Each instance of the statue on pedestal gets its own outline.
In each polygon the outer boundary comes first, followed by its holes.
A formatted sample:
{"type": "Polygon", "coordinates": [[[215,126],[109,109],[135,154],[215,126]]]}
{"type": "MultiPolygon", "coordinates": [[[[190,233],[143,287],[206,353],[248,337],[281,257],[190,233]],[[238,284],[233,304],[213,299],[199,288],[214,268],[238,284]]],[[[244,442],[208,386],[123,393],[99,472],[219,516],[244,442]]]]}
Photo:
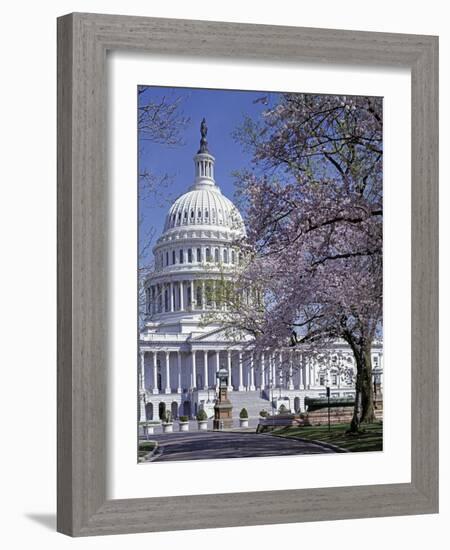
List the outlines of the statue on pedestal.
{"type": "Polygon", "coordinates": [[[214,414],[213,429],[216,430],[231,428],[233,424],[232,415],[232,404],[228,397],[228,370],[222,367],[217,373],[217,377],[219,381],[218,388],[218,398],[214,407],[214,414]]]}

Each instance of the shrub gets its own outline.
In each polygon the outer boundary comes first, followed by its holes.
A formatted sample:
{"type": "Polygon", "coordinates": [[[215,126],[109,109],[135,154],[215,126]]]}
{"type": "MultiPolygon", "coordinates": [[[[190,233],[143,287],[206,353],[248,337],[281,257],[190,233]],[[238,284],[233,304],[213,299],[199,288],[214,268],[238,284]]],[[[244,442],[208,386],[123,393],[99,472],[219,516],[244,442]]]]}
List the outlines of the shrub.
{"type": "Polygon", "coordinates": [[[287,407],[283,404],[279,407],[279,413],[282,414],[287,413],[288,411],[287,407]]]}
{"type": "MultiPolygon", "coordinates": [[[[312,411],[328,407],[328,402],[327,398],[311,398],[305,397],[305,406],[307,407],[308,411],[312,411]]],[[[332,397],[330,400],[330,408],[334,407],[338,407],[353,406],[355,402],[354,397],[332,397]]]]}
{"type": "Polygon", "coordinates": [[[169,411],[165,411],[167,412],[163,415],[162,422],[167,423],[173,422],[172,421],[172,417],[170,412],[169,411]]]}
{"type": "Polygon", "coordinates": [[[197,414],[197,420],[199,421],[203,421],[208,419],[208,417],[206,411],[203,409],[201,409],[197,414]]]}
{"type": "Polygon", "coordinates": [[[183,416],[185,415],[181,416],[180,415],[179,420],[181,422],[187,422],[189,420],[188,416],[183,416]]]}
{"type": "Polygon", "coordinates": [[[259,412],[260,417],[265,418],[270,414],[264,409],[259,412]]]}
{"type": "Polygon", "coordinates": [[[242,419],[248,419],[248,412],[246,408],[244,406],[240,412],[239,417],[242,419]]]}

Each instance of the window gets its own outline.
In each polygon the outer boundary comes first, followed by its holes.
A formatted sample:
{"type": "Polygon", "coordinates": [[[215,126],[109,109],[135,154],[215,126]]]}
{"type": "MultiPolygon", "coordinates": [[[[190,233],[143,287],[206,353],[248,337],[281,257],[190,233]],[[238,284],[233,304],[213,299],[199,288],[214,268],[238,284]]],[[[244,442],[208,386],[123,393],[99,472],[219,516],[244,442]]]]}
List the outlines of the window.
{"type": "Polygon", "coordinates": [[[228,263],[228,251],[229,250],[225,249],[223,251],[223,261],[224,263],[228,263]]]}
{"type": "Polygon", "coordinates": [[[172,264],[175,264],[176,262],[176,253],[174,249],[172,252],[172,264]]]}
{"type": "Polygon", "coordinates": [[[197,286],[196,291],[196,300],[197,306],[201,306],[202,304],[202,291],[200,286],[197,286]]]}
{"type": "Polygon", "coordinates": [[[211,261],[211,257],[210,248],[206,248],[206,262],[211,261]]]}
{"type": "Polygon", "coordinates": [[[178,220],[180,223],[181,219],[181,213],[182,212],[178,213],[178,220]]]}
{"type": "Polygon", "coordinates": [[[322,373],[319,377],[319,385],[324,386],[325,384],[325,377],[322,373]]]}
{"type": "Polygon", "coordinates": [[[170,265],[169,264],[169,254],[167,250],[166,255],[166,266],[170,265]]]}
{"type": "Polygon", "coordinates": [[[201,214],[202,216],[201,211],[199,208],[197,215],[198,218],[201,218],[201,214]]]}
{"type": "Polygon", "coordinates": [[[208,210],[205,210],[205,218],[208,218],[209,216],[208,210]]]}
{"type": "Polygon", "coordinates": [[[218,264],[219,260],[219,250],[217,247],[215,250],[215,262],[217,262],[218,264]]]}
{"type": "Polygon", "coordinates": [[[191,219],[193,219],[195,215],[194,212],[194,210],[191,210],[191,219]]]}
{"type": "Polygon", "coordinates": [[[332,385],[337,385],[338,381],[337,376],[337,374],[332,374],[331,377],[331,381],[332,385]]]}
{"type": "Polygon", "coordinates": [[[235,253],[234,249],[231,253],[231,263],[234,264],[235,262],[235,253]]]}
{"type": "Polygon", "coordinates": [[[201,260],[201,249],[199,248],[197,248],[197,262],[199,262],[200,264],[201,260]]]}
{"type": "Polygon", "coordinates": [[[183,249],[180,249],[179,254],[179,263],[182,264],[184,260],[183,255],[183,249]]]}
{"type": "Polygon", "coordinates": [[[188,263],[192,263],[192,249],[189,248],[188,251],[188,263]]]}

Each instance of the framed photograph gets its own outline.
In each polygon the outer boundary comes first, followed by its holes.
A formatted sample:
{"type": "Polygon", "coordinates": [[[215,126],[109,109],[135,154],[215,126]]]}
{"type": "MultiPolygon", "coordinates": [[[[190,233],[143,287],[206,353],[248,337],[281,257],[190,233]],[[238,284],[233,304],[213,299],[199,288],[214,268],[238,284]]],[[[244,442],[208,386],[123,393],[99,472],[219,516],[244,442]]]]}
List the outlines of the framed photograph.
{"type": "Polygon", "coordinates": [[[76,536],[432,513],[438,512],[438,413],[437,306],[438,42],[437,37],[72,13],[58,19],[58,531],[76,536]]]}

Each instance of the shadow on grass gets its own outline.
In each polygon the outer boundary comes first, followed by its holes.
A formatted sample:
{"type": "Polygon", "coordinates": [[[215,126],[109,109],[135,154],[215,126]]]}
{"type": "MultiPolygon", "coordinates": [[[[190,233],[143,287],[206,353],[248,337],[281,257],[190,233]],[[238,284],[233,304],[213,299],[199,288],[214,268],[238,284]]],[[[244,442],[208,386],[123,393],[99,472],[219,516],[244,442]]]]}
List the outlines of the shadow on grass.
{"type": "Polygon", "coordinates": [[[278,429],[272,432],[272,435],[279,437],[309,440],[322,442],[334,445],[351,452],[363,452],[382,451],[383,447],[383,427],[382,423],[365,424],[360,433],[356,434],[347,433],[349,426],[345,424],[332,425],[329,432],[327,425],[303,427],[286,427],[278,429]]]}

